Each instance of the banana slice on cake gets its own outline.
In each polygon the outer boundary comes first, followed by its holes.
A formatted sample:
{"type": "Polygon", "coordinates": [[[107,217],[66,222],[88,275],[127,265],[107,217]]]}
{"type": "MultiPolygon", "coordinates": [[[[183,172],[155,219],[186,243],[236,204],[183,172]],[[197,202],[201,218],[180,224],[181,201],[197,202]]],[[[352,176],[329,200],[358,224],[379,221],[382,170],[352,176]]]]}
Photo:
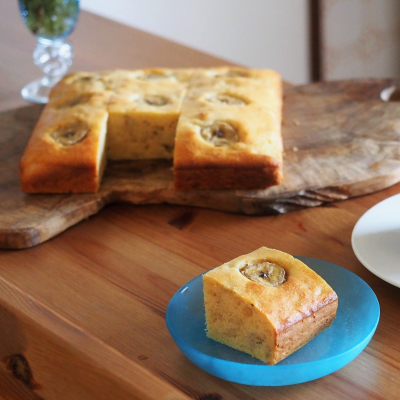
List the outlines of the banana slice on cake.
{"type": "Polygon", "coordinates": [[[276,286],[280,285],[285,282],[286,278],[286,273],[283,267],[275,263],[266,261],[260,261],[262,260],[248,263],[245,267],[241,268],[240,272],[249,279],[267,286],[276,286]]]}

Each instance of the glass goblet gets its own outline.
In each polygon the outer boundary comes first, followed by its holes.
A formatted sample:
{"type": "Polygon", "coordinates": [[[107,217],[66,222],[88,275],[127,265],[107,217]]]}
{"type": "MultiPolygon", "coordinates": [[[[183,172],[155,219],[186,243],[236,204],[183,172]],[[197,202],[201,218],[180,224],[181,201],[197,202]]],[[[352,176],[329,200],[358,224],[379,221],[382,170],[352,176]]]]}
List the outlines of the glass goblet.
{"type": "Polygon", "coordinates": [[[65,75],[72,63],[73,53],[73,47],[71,43],[65,40],[74,29],[78,19],[80,9],[79,6],[79,0],[18,0],[20,13],[24,23],[36,38],[37,44],[33,54],[34,63],[42,69],[44,76],[25,85],[21,91],[22,97],[29,101],[37,103],[47,103],[49,94],[53,86],[65,75]]]}

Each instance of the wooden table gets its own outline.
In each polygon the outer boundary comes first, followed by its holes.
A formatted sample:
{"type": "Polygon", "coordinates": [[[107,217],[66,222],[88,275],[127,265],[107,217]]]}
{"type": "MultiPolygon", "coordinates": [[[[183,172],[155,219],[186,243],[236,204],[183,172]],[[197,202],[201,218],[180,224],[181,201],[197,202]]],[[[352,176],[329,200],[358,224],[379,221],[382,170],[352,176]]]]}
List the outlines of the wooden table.
{"type": "MultiPolygon", "coordinates": [[[[14,251],[0,250],[0,397],[6,399],[156,399],[314,399],[395,399],[400,391],[400,318],[400,289],[382,281],[362,266],[353,253],[350,240],[353,227],[363,213],[381,200],[400,192],[400,183],[375,194],[277,216],[243,216],[197,208],[162,205],[138,206],[123,204],[112,205],[47,242],[29,249],[14,251]],[[179,351],[168,332],[165,321],[166,308],[173,294],[189,280],[211,268],[264,245],[301,256],[308,256],[332,262],[354,272],[370,285],[378,297],[381,308],[381,320],[372,341],[354,361],[333,374],[312,382],[284,387],[253,387],[230,383],[209,375],[195,366],[179,351]]],[[[82,12],[78,28],[71,37],[77,51],[73,70],[92,70],[119,67],[169,66],[174,67],[221,65],[224,61],[87,13],[82,12]]],[[[0,0],[1,9],[0,18],[0,111],[27,105],[18,94],[23,84],[40,75],[31,62],[34,41],[20,21],[16,1],[0,0]]]]}

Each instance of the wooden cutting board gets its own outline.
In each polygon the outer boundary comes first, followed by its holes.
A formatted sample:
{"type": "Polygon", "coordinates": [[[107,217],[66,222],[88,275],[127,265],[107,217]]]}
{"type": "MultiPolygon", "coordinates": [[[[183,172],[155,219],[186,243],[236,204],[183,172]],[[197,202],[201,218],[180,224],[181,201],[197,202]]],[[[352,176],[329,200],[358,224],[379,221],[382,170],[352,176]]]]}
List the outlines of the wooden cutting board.
{"type": "Polygon", "coordinates": [[[117,202],[129,202],[135,204],[165,203],[203,207],[229,212],[259,215],[278,214],[370,193],[386,188],[400,181],[400,102],[381,100],[382,91],[399,83],[393,79],[375,80],[355,80],[324,82],[301,86],[285,86],[284,95],[283,130],[284,146],[284,181],[282,185],[265,190],[249,191],[173,191],[172,163],[164,161],[149,161],[114,163],[108,165],[101,189],[98,194],[60,195],[30,195],[20,192],[18,169],[20,157],[43,107],[35,105],[0,113],[0,248],[16,249],[34,246],[62,232],[69,227],[96,213],[107,204],[117,202]]]}

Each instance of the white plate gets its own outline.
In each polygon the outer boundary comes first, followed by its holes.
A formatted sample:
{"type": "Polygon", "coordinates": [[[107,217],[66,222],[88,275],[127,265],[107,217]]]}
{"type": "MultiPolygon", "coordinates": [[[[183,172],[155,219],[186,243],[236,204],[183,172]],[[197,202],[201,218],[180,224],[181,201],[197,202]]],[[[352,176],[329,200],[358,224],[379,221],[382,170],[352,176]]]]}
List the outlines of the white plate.
{"type": "Polygon", "coordinates": [[[389,283],[400,288],[400,194],[397,194],[379,203],[366,212],[359,220],[354,227],[352,235],[352,244],[353,250],[357,258],[367,269],[380,278],[389,283]]]}

